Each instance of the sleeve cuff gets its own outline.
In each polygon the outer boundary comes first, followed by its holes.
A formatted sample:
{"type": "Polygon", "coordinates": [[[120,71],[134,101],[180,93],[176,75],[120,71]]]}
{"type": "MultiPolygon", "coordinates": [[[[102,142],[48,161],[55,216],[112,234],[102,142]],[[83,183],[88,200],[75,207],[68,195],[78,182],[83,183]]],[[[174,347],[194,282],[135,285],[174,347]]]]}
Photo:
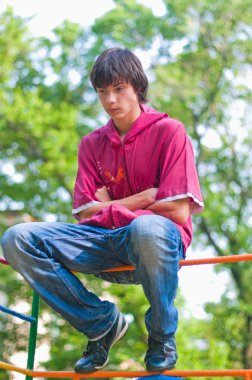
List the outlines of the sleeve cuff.
{"type": "Polygon", "coordinates": [[[156,201],[158,203],[160,202],[171,201],[186,198],[188,197],[193,199],[194,203],[194,205],[191,205],[191,213],[198,213],[202,211],[204,207],[204,203],[198,199],[192,194],[188,192],[189,193],[180,194],[172,196],[167,197],[156,201]]]}
{"type": "Polygon", "coordinates": [[[94,205],[99,203],[101,202],[96,201],[92,201],[90,202],[85,204],[77,208],[73,209],[72,208],[72,213],[73,215],[78,213],[93,206],[94,205]]]}

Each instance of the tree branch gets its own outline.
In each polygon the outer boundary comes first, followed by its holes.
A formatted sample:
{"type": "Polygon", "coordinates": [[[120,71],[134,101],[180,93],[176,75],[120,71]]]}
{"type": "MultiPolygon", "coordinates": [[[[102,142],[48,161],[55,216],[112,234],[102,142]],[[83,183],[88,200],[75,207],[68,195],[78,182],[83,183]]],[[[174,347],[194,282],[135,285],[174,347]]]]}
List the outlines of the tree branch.
{"type": "Polygon", "coordinates": [[[202,221],[201,225],[200,223],[200,229],[201,227],[202,231],[207,237],[209,241],[209,242],[214,248],[216,252],[219,256],[225,256],[225,254],[224,252],[217,243],[215,239],[213,237],[210,230],[204,217],[201,217],[202,221]]]}

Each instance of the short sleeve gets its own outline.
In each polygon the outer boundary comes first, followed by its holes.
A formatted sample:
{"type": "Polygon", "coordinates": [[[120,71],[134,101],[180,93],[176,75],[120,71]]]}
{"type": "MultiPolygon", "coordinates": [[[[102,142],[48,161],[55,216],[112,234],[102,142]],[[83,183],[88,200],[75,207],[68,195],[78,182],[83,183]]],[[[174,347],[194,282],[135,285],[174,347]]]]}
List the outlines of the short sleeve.
{"type": "Polygon", "coordinates": [[[72,212],[76,217],[78,213],[98,203],[95,197],[95,192],[102,184],[97,168],[94,156],[92,153],[92,148],[88,142],[84,137],[79,144],[78,155],[78,169],[75,184],[74,191],[73,208],[72,212]]]}
{"type": "Polygon", "coordinates": [[[204,206],[198,177],[195,162],[193,148],[188,136],[183,125],[179,124],[172,137],[164,140],[163,148],[161,153],[160,168],[160,174],[159,189],[156,198],[158,202],[170,201],[190,197],[190,210],[191,214],[201,212],[204,206]]]}

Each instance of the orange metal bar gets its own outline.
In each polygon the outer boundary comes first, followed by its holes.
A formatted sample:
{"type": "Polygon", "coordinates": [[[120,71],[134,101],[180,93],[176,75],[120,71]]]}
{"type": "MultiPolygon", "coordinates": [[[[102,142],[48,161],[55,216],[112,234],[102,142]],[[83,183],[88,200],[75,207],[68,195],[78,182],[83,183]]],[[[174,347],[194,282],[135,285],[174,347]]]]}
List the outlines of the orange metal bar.
{"type": "Polygon", "coordinates": [[[250,372],[246,372],[245,376],[245,380],[251,380],[251,373],[250,372]]]}
{"type": "MultiPolygon", "coordinates": [[[[0,368],[31,376],[35,378],[42,378],[40,377],[49,378],[67,378],[75,380],[86,378],[113,378],[124,377],[128,378],[141,377],[151,375],[160,374],[160,372],[134,371],[99,371],[87,374],[78,374],[72,371],[40,371],[28,370],[8,364],[9,363],[0,362],[0,368]]],[[[250,380],[252,375],[252,369],[246,369],[234,370],[231,369],[227,370],[181,370],[163,371],[162,374],[167,376],[182,377],[231,377],[229,376],[238,377],[242,377],[246,380],[250,380]]]]}
{"type": "Polygon", "coordinates": [[[251,252],[246,254],[232,255],[220,257],[207,258],[188,260],[181,260],[181,266],[197,265],[204,264],[210,264],[227,263],[231,263],[245,261],[252,261],[252,256],[251,252]]]}
{"type": "MultiPolygon", "coordinates": [[[[198,259],[193,259],[189,260],[185,259],[186,260],[180,260],[180,265],[183,266],[188,266],[206,264],[230,263],[245,261],[252,261],[252,253],[247,253],[249,254],[232,255],[221,257],[204,258],[198,259]]],[[[136,268],[133,266],[129,265],[127,266],[122,266],[106,270],[105,272],[116,272],[128,270],[133,270],[136,268]]]]}
{"type": "MultiPolygon", "coordinates": [[[[78,374],[71,372],[58,372],[34,371],[33,376],[36,377],[43,377],[60,378],[62,377],[67,378],[74,379],[93,378],[117,378],[121,377],[126,378],[132,378],[148,376],[161,374],[160,372],[134,371],[103,371],[86,374],[78,374]]],[[[203,371],[191,370],[174,370],[172,371],[166,371],[162,372],[162,376],[163,375],[175,377],[232,377],[242,377],[246,380],[248,380],[247,375],[250,379],[250,374],[245,370],[207,370],[203,371]]]]}
{"type": "MultiPolygon", "coordinates": [[[[220,257],[203,258],[199,259],[191,259],[180,260],[180,265],[183,266],[188,266],[197,265],[208,264],[229,263],[239,262],[246,261],[252,261],[252,253],[244,253],[246,254],[231,255],[220,257]]],[[[122,271],[135,270],[135,267],[131,265],[124,265],[126,266],[121,266],[109,269],[104,271],[105,272],[117,272],[122,271]]],[[[7,265],[9,265],[7,261],[3,259],[0,259],[0,265],[1,263],[7,265]]]]}

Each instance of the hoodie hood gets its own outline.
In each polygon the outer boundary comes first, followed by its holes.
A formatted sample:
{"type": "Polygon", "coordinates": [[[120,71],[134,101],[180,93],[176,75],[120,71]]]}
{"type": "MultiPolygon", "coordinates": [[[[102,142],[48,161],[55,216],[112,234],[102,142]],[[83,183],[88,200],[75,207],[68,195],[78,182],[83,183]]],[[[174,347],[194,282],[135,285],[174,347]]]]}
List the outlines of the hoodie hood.
{"type": "MultiPolygon", "coordinates": [[[[156,122],[166,117],[168,117],[168,113],[160,113],[154,109],[141,104],[141,108],[142,112],[132,125],[130,129],[127,133],[124,139],[124,142],[134,139],[136,135],[140,134],[144,130],[152,125],[156,122]]],[[[103,134],[107,135],[112,144],[118,144],[118,141],[121,145],[121,141],[118,132],[112,119],[110,119],[106,125],[102,129],[103,134]]]]}

